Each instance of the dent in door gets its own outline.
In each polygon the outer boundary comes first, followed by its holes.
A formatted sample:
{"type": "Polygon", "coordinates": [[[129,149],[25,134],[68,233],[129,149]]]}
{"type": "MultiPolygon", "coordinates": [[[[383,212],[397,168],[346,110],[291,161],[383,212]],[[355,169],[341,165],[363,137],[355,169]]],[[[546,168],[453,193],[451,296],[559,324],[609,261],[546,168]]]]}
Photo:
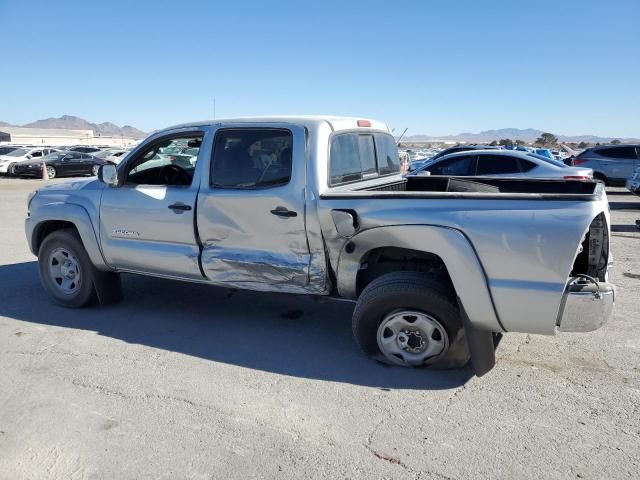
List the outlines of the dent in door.
{"type": "Polygon", "coordinates": [[[309,263],[309,255],[284,254],[263,250],[234,249],[211,246],[205,246],[203,251],[202,258],[203,267],[209,279],[216,283],[235,284],[241,284],[247,288],[272,291],[274,290],[287,292],[300,290],[300,285],[307,284],[307,271],[309,263]]]}

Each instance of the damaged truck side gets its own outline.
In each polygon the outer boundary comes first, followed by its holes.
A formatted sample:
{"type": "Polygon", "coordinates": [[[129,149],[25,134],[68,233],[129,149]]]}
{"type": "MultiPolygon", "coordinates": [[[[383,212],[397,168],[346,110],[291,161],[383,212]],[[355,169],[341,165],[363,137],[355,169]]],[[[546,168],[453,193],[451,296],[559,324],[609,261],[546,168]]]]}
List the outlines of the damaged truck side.
{"type": "Polygon", "coordinates": [[[608,204],[603,184],[596,182],[498,178],[402,177],[395,139],[381,122],[339,117],[280,117],[233,119],[182,125],[154,133],[137,147],[117,167],[103,166],[97,179],[50,184],[29,196],[26,235],[32,252],[38,256],[42,284],[54,301],[67,307],[85,307],[97,299],[102,305],[121,299],[120,273],[133,273],[256,291],[332,296],[354,301],[353,333],[360,348],[370,356],[400,366],[457,367],[470,359],[477,375],[485,374],[494,364],[494,338],[507,331],[549,335],[559,331],[586,332],[600,328],[612,315],[615,289],[607,280],[610,261],[608,204]]]}

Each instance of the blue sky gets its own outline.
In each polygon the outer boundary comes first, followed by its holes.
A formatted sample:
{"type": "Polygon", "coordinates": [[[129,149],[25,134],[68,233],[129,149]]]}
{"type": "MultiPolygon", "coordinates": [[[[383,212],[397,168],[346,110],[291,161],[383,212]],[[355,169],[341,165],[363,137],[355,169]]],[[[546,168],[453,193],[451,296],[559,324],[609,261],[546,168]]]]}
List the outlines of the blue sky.
{"type": "Polygon", "coordinates": [[[505,127],[538,128],[560,134],[591,134],[640,137],[640,0],[470,1],[242,1],[62,1],[0,0],[0,120],[18,124],[68,113],[94,122],[111,121],[150,130],[181,122],[212,118],[214,96],[217,117],[260,114],[337,114],[378,118],[399,130],[409,126],[409,134],[424,133],[438,135],[505,127]]]}

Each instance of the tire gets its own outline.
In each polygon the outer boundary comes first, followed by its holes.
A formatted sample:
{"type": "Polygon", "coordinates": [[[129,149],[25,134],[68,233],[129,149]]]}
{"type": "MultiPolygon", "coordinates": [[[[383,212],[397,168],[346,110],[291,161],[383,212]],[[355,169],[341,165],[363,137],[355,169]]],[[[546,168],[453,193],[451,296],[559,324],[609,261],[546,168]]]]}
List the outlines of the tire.
{"type": "Polygon", "coordinates": [[[93,176],[97,176],[99,171],[100,165],[93,165],[92,168],[91,175],[93,176]]]}
{"type": "Polygon", "coordinates": [[[57,174],[57,170],[52,166],[46,166],[47,174],[47,175],[49,179],[53,179],[56,178],[57,174]]]}
{"type": "MultiPolygon", "coordinates": [[[[353,314],[352,323],[353,334],[357,344],[365,354],[377,360],[392,364],[417,367],[426,366],[437,368],[458,368],[463,366],[470,360],[460,314],[457,305],[454,292],[436,280],[417,272],[394,272],[382,276],[370,283],[364,290],[359,298],[353,314]],[[414,354],[404,355],[394,360],[393,356],[381,350],[380,345],[385,335],[383,324],[396,316],[407,318],[414,317],[414,313],[426,316],[446,340],[446,349],[423,361],[418,357],[418,363],[407,362],[405,357],[410,357],[414,354]]],[[[428,348],[431,338],[425,340],[428,348]]]]}
{"type": "Polygon", "coordinates": [[[11,163],[7,168],[7,176],[15,176],[15,163],[11,163]]]}
{"type": "Polygon", "coordinates": [[[42,285],[56,304],[71,308],[82,308],[94,302],[96,298],[93,279],[93,266],[77,233],[71,229],[56,230],[48,235],[41,244],[38,254],[39,269],[42,285]]]}
{"type": "Polygon", "coordinates": [[[606,176],[598,172],[594,173],[593,177],[595,180],[603,182],[605,186],[609,186],[609,182],[606,176]]]}

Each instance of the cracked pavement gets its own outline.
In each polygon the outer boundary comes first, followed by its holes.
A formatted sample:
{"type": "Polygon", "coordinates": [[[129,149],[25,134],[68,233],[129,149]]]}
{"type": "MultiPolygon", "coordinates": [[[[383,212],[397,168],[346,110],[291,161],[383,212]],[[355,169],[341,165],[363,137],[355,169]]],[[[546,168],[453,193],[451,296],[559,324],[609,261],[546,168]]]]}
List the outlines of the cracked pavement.
{"type": "Polygon", "coordinates": [[[410,370],[383,366],[362,357],[350,336],[351,305],[294,296],[237,292],[211,287],[129,276],[125,277],[125,302],[111,307],[69,310],[52,305],[40,286],[35,259],[28,251],[22,227],[27,193],[41,182],[0,178],[0,373],[0,479],[201,478],[324,478],[497,479],[636,478],[640,467],[640,273],[640,232],[632,227],[640,212],[640,199],[610,188],[613,211],[612,247],[615,260],[612,279],[619,287],[614,321],[592,334],[560,334],[554,337],[506,334],[498,347],[496,368],[482,379],[472,377],[468,369],[453,371],[410,370]]]}

